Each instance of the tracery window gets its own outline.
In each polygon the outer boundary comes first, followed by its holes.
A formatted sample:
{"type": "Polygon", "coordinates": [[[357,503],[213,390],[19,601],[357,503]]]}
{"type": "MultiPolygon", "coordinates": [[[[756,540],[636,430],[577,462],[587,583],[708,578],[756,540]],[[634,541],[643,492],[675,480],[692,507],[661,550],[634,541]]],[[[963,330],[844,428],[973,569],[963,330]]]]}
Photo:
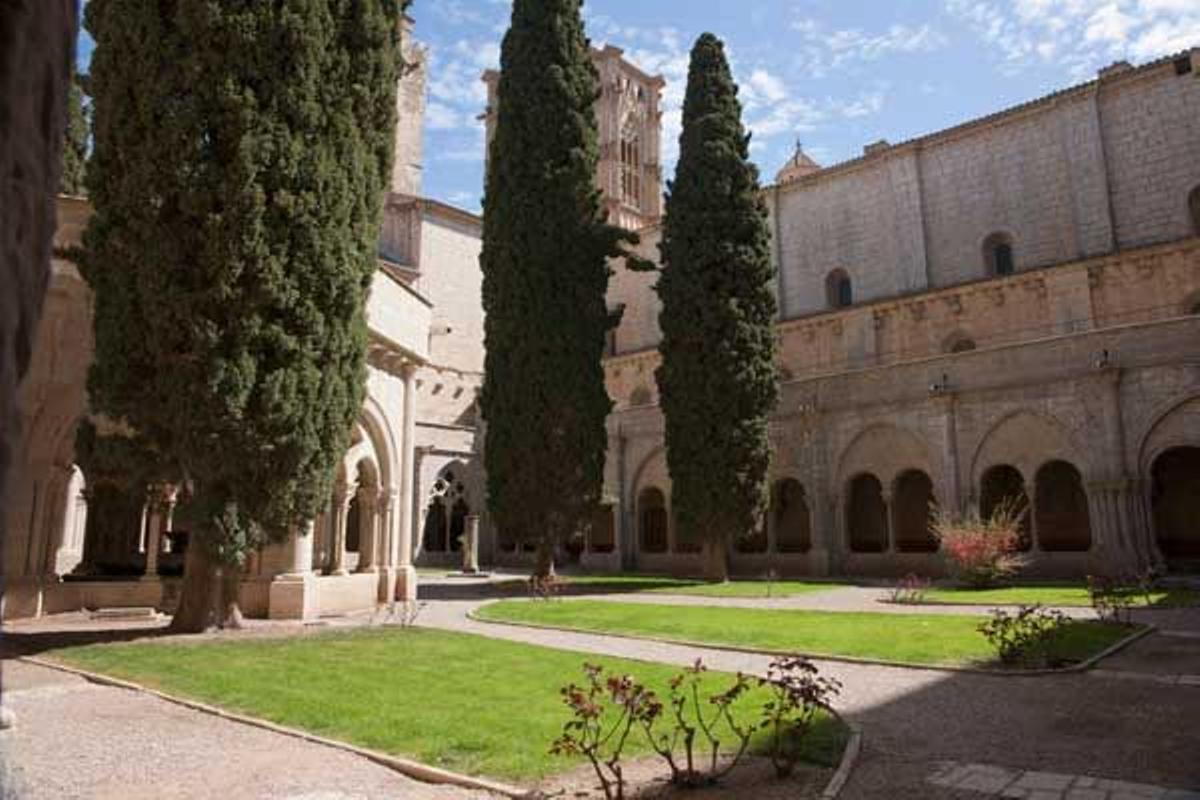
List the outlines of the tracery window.
{"type": "Polygon", "coordinates": [[[638,120],[631,116],[625,123],[622,130],[620,145],[621,179],[621,195],[623,204],[640,209],[642,205],[642,143],[638,120]]]}
{"type": "Polygon", "coordinates": [[[456,552],[461,550],[467,515],[471,514],[466,487],[454,470],[447,470],[435,482],[430,492],[430,499],[426,514],[422,540],[424,552],[456,552]]]}

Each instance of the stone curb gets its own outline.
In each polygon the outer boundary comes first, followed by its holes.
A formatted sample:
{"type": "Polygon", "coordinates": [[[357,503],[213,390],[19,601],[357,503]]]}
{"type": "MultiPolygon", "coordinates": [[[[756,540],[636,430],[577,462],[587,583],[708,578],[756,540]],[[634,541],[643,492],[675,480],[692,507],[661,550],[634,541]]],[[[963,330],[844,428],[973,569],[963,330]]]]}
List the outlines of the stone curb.
{"type": "Polygon", "coordinates": [[[788,651],[699,642],[690,640],[666,638],[640,634],[602,632],[584,629],[534,623],[487,619],[477,615],[477,609],[502,601],[494,599],[466,612],[467,619],[483,624],[591,635],[713,650],[767,656],[801,656],[813,660],[914,670],[977,674],[1014,678],[1077,673],[1089,670],[1102,660],[1157,630],[1155,626],[1148,624],[1086,660],[1066,667],[1026,670],[1005,670],[953,665],[928,665],[905,662],[861,658],[845,656],[808,654],[788,651]]]}
{"type": "Polygon", "coordinates": [[[424,783],[455,786],[463,788],[490,792],[519,800],[534,797],[531,791],[501,783],[464,775],[324,737],[257,718],[231,712],[203,703],[175,696],[128,681],[111,677],[33,656],[20,656],[18,660],[38,666],[79,676],[91,682],[145,694],[161,700],[230,721],[255,727],[354,754],[424,783]]]}
{"type": "Polygon", "coordinates": [[[820,796],[820,800],[836,800],[849,779],[861,753],[863,737],[862,730],[858,725],[838,716],[850,731],[850,737],[846,744],[837,770],[820,796]]]}

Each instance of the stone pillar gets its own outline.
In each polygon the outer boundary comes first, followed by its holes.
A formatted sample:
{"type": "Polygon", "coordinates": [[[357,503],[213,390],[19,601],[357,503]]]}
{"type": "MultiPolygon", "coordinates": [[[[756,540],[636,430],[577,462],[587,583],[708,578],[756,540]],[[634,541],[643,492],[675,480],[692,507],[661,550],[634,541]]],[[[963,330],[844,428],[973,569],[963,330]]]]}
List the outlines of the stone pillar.
{"type": "Polygon", "coordinates": [[[378,511],[380,537],[379,546],[380,576],[377,601],[381,603],[389,603],[394,596],[396,580],[396,566],[398,558],[398,538],[396,534],[396,519],[398,492],[393,489],[386,489],[379,494],[378,511]]]}
{"type": "Polygon", "coordinates": [[[1025,495],[1028,501],[1029,524],[1029,528],[1031,543],[1030,552],[1041,552],[1041,547],[1040,538],[1038,530],[1037,517],[1036,483],[1026,483],[1024,486],[1025,495]]]}
{"type": "Polygon", "coordinates": [[[378,504],[379,492],[372,487],[363,487],[356,492],[359,514],[358,518],[359,530],[359,562],[356,571],[362,573],[377,573],[379,522],[378,504]]]}
{"type": "Polygon", "coordinates": [[[344,575],[348,574],[345,564],[347,527],[349,507],[351,498],[347,486],[344,482],[340,482],[335,485],[333,497],[333,532],[330,565],[330,575],[344,575]]]}
{"type": "Polygon", "coordinates": [[[147,512],[145,554],[145,567],[142,580],[154,581],[158,580],[158,559],[161,548],[162,534],[165,528],[167,496],[167,490],[163,487],[155,485],[150,488],[147,498],[147,512]]]}
{"type": "Polygon", "coordinates": [[[474,514],[466,516],[466,540],[463,547],[462,571],[467,574],[475,574],[479,572],[479,565],[478,561],[480,517],[474,514]]]}
{"type": "Polygon", "coordinates": [[[310,619],[317,616],[318,610],[316,579],[311,567],[313,560],[314,523],[310,521],[300,528],[285,545],[285,572],[275,577],[269,586],[268,615],[271,619],[310,619]]]}
{"type": "Polygon", "coordinates": [[[398,557],[396,561],[397,577],[395,599],[403,601],[416,600],[417,573],[412,565],[413,546],[415,464],[415,384],[416,364],[406,364],[400,369],[404,387],[403,414],[402,420],[400,481],[397,512],[399,516],[398,557]]]}
{"type": "Polygon", "coordinates": [[[885,534],[885,545],[884,552],[888,554],[894,554],[896,551],[895,534],[895,526],[893,518],[894,506],[893,499],[893,494],[890,488],[886,488],[881,492],[881,496],[884,508],[885,534]]]}

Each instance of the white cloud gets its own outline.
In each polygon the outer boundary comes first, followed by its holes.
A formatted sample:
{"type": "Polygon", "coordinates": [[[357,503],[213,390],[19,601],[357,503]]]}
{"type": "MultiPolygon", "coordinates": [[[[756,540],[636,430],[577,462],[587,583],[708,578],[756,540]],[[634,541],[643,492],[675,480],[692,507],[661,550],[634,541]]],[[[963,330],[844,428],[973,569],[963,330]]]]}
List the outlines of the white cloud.
{"type": "Polygon", "coordinates": [[[797,36],[798,66],[812,77],[820,77],[854,62],[872,62],[888,56],[904,53],[931,52],[945,47],[949,41],[938,29],[929,24],[914,26],[897,23],[891,25],[881,32],[869,32],[859,28],[829,29],[820,21],[810,18],[797,18],[790,26],[797,36]]]}
{"type": "Polygon", "coordinates": [[[1164,56],[1200,44],[1200,2],[1196,0],[945,0],[947,9],[964,22],[999,54],[1005,73],[1014,74],[1034,63],[1060,64],[1077,79],[1082,79],[1112,61],[1122,59],[1142,61],[1164,56]]]}

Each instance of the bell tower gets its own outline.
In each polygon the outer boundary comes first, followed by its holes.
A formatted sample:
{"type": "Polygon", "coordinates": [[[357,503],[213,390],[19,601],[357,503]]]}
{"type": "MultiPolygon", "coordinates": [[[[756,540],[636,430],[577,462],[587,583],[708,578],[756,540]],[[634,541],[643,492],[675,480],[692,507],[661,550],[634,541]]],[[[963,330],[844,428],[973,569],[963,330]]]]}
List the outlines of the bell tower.
{"type": "Polygon", "coordinates": [[[390,189],[392,193],[420,198],[422,189],[423,132],[426,102],[426,88],[428,64],[428,51],[416,42],[413,33],[414,21],[406,15],[400,23],[401,49],[403,60],[402,72],[397,88],[397,105],[398,117],[395,132],[395,154],[390,189]]]}
{"type": "MultiPolygon", "coordinates": [[[[663,200],[661,156],[661,136],[662,122],[661,97],[665,82],[661,76],[650,76],[625,59],[621,49],[610,45],[601,50],[593,49],[592,58],[598,73],[600,94],[595,106],[599,138],[599,160],[595,178],[611,223],[632,231],[656,225],[661,220],[663,200]]],[[[488,88],[488,106],[484,116],[487,129],[486,143],[490,146],[495,127],[498,98],[499,72],[490,69],[482,77],[488,88]]]]}

